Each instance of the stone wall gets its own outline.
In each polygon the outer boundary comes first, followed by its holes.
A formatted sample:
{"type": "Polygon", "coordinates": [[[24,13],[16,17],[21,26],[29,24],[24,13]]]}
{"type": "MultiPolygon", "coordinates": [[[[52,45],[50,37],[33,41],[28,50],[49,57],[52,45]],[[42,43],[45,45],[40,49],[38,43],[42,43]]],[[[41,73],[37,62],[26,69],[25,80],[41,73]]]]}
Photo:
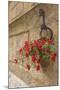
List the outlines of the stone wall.
{"type": "Polygon", "coordinates": [[[8,10],[9,8],[9,25],[11,23],[20,17],[24,14],[28,12],[30,10],[38,4],[34,3],[24,3],[17,1],[12,1],[14,2],[10,1],[9,2],[8,4],[9,6],[8,10]]]}
{"type": "MultiPolygon", "coordinates": [[[[39,35],[42,22],[40,17],[39,16],[39,9],[42,9],[40,8],[44,9],[45,13],[46,13],[46,17],[44,18],[46,18],[46,22],[47,26],[51,28],[53,32],[53,35],[57,43],[58,33],[58,5],[48,4],[38,4],[33,8],[31,8],[32,6],[28,6],[28,4],[24,3],[25,4],[26,8],[25,6],[25,10],[29,10],[27,11],[29,12],[24,13],[25,11],[23,11],[23,14],[21,14],[21,16],[17,19],[14,21],[13,19],[12,22],[9,23],[9,60],[14,60],[15,57],[17,57],[19,48],[22,47],[22,46],[26,40],[33,41],[35,39],[40,38],[40,35],[39,35]]],[[[57,82],[57,60],[56,62],[53,68],[54,68],[54,71],[51,72],[54,72],[49,76],[53,77],[51,75],[54,75],[55,72],[56,75],[54,77],[55,86],[57,82]]],[[[12,15],[15,15],[16,14],[16,10],[14,14],[13,12],[12,15]]],[[[17,10],[18,11],[19,10],[19,6],[17,10]]],[[[23,4],[23,3],[19,3],[19,4],[23,4]]],[[[34,7],[35,4],[33,4],[34,7]]],[[[31,5],[30,2],[29,4],[31,5]]],[[[23,5],[19,5],[21,6],[23,5]]],[[[10,11],[9,13],[11,13],[10,11]]]]}

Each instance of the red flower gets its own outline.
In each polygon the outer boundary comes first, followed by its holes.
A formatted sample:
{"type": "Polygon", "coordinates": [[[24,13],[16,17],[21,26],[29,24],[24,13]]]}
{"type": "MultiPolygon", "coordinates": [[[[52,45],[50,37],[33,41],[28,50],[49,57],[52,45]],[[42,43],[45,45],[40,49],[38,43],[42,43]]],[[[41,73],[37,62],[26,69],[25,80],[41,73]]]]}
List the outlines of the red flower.
{"type": "Polygon", "coordinates": [[[54,43],[52,39],[48,39],[48,44],[54,44],[54,43]]]}
{"type": "Polygon", "coordinates": [[[40,62],[42,59],[43,58],[39,58],[39,59],[35,61],[35,64],[36,66],[40,64],[40,62]]]}
{"type": "Polygon", "coordinates": [[[51,60],[54,61],[55,61],[56,57],[56,53],[52,53],[54,54],[51,54],[51,60]]]}
{"type": "Polygon", "coordinates": [[[35,64],[36,66],[40,64],[39,63],[36,59],[35,64]]]}
{"type": "Polygon", "coordinates": [[[39,50],[42,50],[42,45],[38,45],[39,50]]]}
{"type": "Polygon", "coordinates": [[[29,64],[25,64],[25,69],[26,71],[30,70],[30,65],[29,64]]]}
{"type": "Polygon", "coordinates": [[[26,55],[30,54],[29,53],[29,45],[28,41],[26,41],[24,46],[25,52],[26,50],[26,55]]]}
{"type": "Polygon", "coordinates": [[[28,41],[25,41],[25,45],[28,45],[29,44],[28,41]]]}
{"type": "Polygon", "coordinates": [[[36,71],[39,71],[40,69],[40,65],[37,65],[36,67],[36,71]]]}
{"type": "Polygon", "coordinates": [[[38,40],[34,40],[35,47],[36,45],[40,51],[41,49],[42,51],[42,43],[38,40]]]}
{"type": "Polygon", "coordinates": [[[44,45],[46,43],[46,39],[41,39],[41,45],[44,45]]]}
{"type": "Polygon", "coordinates": [[[39,64],[42,59],[41,56],[38,60],[38,62],[39,64]]]}
{"type": "Polygon", "coordinates": [[[36,47],[39,43],[38,40],[34,40],[34,44],[36,47]]]}
{"type": "Polygon", "coordinates": [[[26,51],[26,57],[29,57],[29,53],[30,52],[26,51]]]}
{"type": "Polygon", "coordinates": [[[19,49],[20,55],[22,52],[22,48],[19,49]]]}
{"type": "Polygon", "coordinates": [[[24,45],[24,49],[28,51],[29,51],[29,45],[24,45]]]}
{"type": "Polygon", "coordinates": [[[14,59],[15,64],[19,63],[18,62],[18,60],[16,59],[14,59]]]}
{"type": "Polygon", "coordinates": [[[32,61],[35,62],[36,58],[34,54],[32,57],[32,61]]]}
{"type": "Polygon", "coordinates": [[[30,45],[32,50],[35,46],[35,45],[36,44],[32,43],[30,45]]]}
{"type": "Polygon", "coordinates": [[[29,47],[29,45],[28,41],[25,41],[25,43],[24,47],[27,48],[29,47]]]}

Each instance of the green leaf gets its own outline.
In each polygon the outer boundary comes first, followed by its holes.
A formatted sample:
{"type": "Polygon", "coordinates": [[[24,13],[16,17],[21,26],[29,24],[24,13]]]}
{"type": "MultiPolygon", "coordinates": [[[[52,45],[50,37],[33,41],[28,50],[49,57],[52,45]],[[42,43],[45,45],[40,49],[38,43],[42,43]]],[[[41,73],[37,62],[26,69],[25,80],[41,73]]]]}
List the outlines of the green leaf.
{"type": "Polygon", "coordinates": [[[39,56],[42,57],[44,55],[42,51],[39,51],[39,56]]]}
{"type": "Polygon", "coordinates": [[[43,60],[48,61],[49,59],[49,55],[46,56],[45,54],[43,57],[43,60]]]}
{"type": "Polygon", "coordinates": [[[35,67],[35,63],[32,62],[32,67],[34,68],[35,67]]]}
{"type": "Polygon", "coordinates": [[[31,50],[30,53],[31,56],[35,54],[35,50],[31,50]]]}
{"type": "Polygon", "coordinates": [[[44,44],[42,48],[48,48],[48,45],[45,44],[45,46],[44,44]]]}
{"type": "Polygon", "coordinates": [[[56,47],[53,45],[49,45],[48,49],[49,47],[51,52],[55,52],[56,51],[56,47]]]}

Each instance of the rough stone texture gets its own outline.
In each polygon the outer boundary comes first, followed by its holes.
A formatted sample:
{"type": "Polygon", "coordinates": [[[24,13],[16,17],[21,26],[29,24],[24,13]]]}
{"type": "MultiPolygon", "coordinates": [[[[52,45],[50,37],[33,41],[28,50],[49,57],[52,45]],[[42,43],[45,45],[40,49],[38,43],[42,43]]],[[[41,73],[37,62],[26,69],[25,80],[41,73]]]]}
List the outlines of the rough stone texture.
{"type": "Polygon", "coordinates": [[[25,82],[28,86],[28,87],[41,86],[46,86],[57,85],[57,83],[53,81],[55,80],[49,76],[48,73],[44,73],[42,69],[41,67],[41,69],[38,73],[35,69],[31,69],[30,71],[25,71],[24,67],[22,67],[22,66],[17,64],[17,65],[13,63],[10,62],[9,64],[9,68],[11,72],[12,72],[19,78],[25,82]]]}
{"type": "MultiPolygon", "coordinates": [[[[39,10],[40,8],[44,9],[44,10],[46,14],[46,18],[45,16],[46,20],[46,23],[48,26],[49,27],[52,29],[55,41],[56,41],[56,45],[57,45],[58,31],[58,5],[48,4],[39,4],[34,7],[35,4],[31,3],[24,3],[25,7],[24,5],[25,8],[22,10],[23,3],[19,3],[19,1],[17,5],[16,3],[14,4],[11,3],[12,5],[10,9],[10,6],[9,7],[10,10],[12,8],[13,10],[11,11],[9,11],[9,18],[11,21],[9,25],[9,60],[12,60],[13,62],[14,58],[16,58],[18,54],[17,52],[20,47],[22,47],[22,46],[24,43],[24,41],[28,40],[30,41],[41,37],[39,35],[40,31],[40,26],[42,23],[42,21],[40,17],[39,16],[39,10]],[[20,15],[18,19],[16,18],[14,20],[12,19],[11,18],[17,17],[15,16],[19,14],[20,15]],[[13,5],[15,5],[14,9],[13,9],[13,5]],[[15,9],[17,6],[17,12],[15,9]],[[13,11],[13,13],[11,12],[13,11]],[[23,11],[23,15],[22,13],[23,11]],[[22,11],[19,11],[20,10],[22,11]],[[12,16],[11,14],[12,13],[12,16]]],[[[57,76],[58,78],[57,74],[58,70],[57,69],[57,59],[55,63],[52,68],[52,66],[49,67],[47,72],[44,72],[48,74],[46,76],[45,74],[45,77],[42,78],[41,77],[39,82],[39,80],[36,82],[36,79],[34,82],[34,85],[33,85],[33,81],[32,80],[32,85],[30,86],[38,86],[51,85],[57,85],[58,81],[56,80],[58,79],[57,76]],[[45,78],[46,77],[48,78],[48,80],[47,78],[45,83],[45,78]],[[42,80],[43,79],[42,85],[41,82],[40,84],[41,80],[42,80]],[[50,79],[52,79],[52,82],[50,82],[50,79]],[[36,83],[38,82],[40,83],[39,84],[35,84],[36,83]]],[[[23,74],[24,73],[24,69],[19,69],[16,71],[17,66],[16,68],[14,64],[13,66],[11,62],[9,66],[10,67],[9,71],[10,70],[16,74],[20,79],[21,77],[23,81],[24,80],[27,84],[29,82],[26,82],[29,81],[30,79],[28,78],[29,79],[25,78],[26,75],[27,78],[26,74],[26,71],[24,75],[25,75],[25,76],[22,76],[19,74],[21,73],[23,74]]],[[[29,74],[28,72],[28,76],[30,75],[30,73],[34,74],[32,70],[29,74]]],[[[41,76],[45,73],[42,71],[42,74],[40,73],[41,76]]],[[[38,73],[37,75],[35,71],[35,76],[38,76],[38,73]]]]}
{"type": "Polygon", "coordinates": [[[11,72],[9,72],[9,88],[16,88],[14,89],[18,88],[27,87],[29,86],[20,79],[13,73],[11,72]]]}
{"type": "Polygon", "coordinates": [[[22,15],[26,13],[38,4],[34,3],[22,3],[18,1],[12,2],[13,1],[9,1],[9,24],[13,22],[15,20],[22,16],[22,15]]]}

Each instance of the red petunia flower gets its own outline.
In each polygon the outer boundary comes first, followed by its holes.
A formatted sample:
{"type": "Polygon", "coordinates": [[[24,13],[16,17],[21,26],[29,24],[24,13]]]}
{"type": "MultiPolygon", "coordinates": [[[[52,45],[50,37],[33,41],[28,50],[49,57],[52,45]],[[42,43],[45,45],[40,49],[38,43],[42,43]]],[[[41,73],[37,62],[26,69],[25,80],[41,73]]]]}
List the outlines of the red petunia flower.
{"type": "Polygon", "coordinates": [[[30,70],[30,65],[29,64],[25,64],[25,69],[26,71],[30,70]]]}
{"type": "Polygon", "coordinates": [[[19,49],[20,55],[22,52],[22,48],[19,49]]]}
{"type": "Polygon", "coordinates": [[[39,40],[34,40],[35,47],[36,45],[40,51],[41,49],[42,51],[42,42],[41,44],[39,40]]]}
{"type": "Polygon", "coordinates": [[[34,45],[37,46],[39,42],[37,41],[39,40],[34,40],[34,45]]]}
{"type": "Polygon", "coordinates": [[[32,60],[34,63],[36,59],[35,55],[32,55],[32,60]]]}
{"type": "Polygon", "coordinates": [[[40,62],[42,59],[43,58],[39,58],[39,59],[35,61],[35,64],[36,66],[40,64],[40,62]]]}
{"type": "Polygon", "coordinates": [[[30,43],[27,41],[25,41],[25,45],[28,45],[30,43]]]}
{"type": "Polygon", "coordinates": [[[29,45],[24,45],[24,49],[28,51],[29,51],[29,45]]]}
{"type": "Polygon", "coordinates": [[[36,66],[40,64],[39,63],[36,59],[35,64],[36,66]]]}
{"type": "Polygon", "coordinates": [[[54,61],[56,60],[56,53],[52,53],[54,54],[51,54],[51,60],[54,61]]]}
{"type": "Polygon", "coordinates": [[[29,53],[30,52],[26,51],[26,57],[29,57],[29,53]]]}
{"type": "Polygon", "coordinates": [[[27,57],[29,53],[29,46],[30,48],[28,41],[26,41],[24,47],[27,57]]]}
{"type": "Polygon", "coordinates": [[[48,44],[54,44],[54,43],[52,39],[48,39],[48,44]]]}
{"type": "Polygon", "coordinates": [[[38,60],[39,64],[42,59],[41,56],[38,60]]]}
{"type": "Polygon", "coordinates": [[[36,71],[40,71],[40,65],[37,65],[36,67],[36,71]]]}
{"type": "Polygon", "coordinates": [[[46,43],[46,39],[41,39],[41,45],[44,45],[46,43]]]}
{"type": "Polygon", "coordinates": [[[38,45],[38,49],[41,50],[42,50],[42,45],[38,45]]]}

